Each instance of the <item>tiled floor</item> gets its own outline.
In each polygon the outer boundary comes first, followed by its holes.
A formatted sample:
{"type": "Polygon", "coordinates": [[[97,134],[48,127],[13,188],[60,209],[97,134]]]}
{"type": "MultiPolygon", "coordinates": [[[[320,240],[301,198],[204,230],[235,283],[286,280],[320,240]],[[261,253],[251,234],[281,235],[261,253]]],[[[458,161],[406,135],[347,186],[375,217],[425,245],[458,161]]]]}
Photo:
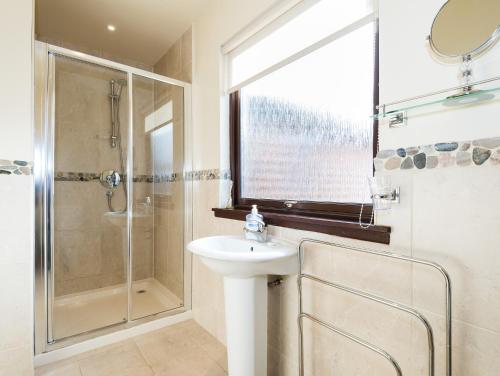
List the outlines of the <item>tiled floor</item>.
{"type": "Polygon", "coordinates": [[[165,328],[73,357],[60,362],[41,367],[35,370],[35,375],[40,376],[159,376],[222,376],[227,375],[227,360],[225,347],[207,332],[191,320],[165,328]]]}

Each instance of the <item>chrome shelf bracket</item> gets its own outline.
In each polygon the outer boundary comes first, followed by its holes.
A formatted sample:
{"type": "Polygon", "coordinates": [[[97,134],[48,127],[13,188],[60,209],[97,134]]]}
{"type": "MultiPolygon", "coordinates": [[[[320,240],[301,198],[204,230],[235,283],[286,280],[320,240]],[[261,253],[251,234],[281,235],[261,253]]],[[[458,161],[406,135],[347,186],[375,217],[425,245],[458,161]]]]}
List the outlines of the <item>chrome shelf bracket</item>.
{"type": "Polygon", "coordinates": [[[389,128],[399,128],[403,127],[407,125],[407,119],[408,119],[406,111],[400,111],[398,112],[392,113],[388,115],[388,122],[389,128]]]}

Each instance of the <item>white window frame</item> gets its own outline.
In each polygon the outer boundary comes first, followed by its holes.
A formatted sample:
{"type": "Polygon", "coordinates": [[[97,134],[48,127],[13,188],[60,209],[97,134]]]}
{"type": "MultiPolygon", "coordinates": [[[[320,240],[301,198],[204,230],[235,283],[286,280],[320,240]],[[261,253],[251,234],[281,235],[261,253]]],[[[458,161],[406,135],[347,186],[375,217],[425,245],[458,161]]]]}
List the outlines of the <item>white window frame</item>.
{"type": "Polygon", "coordinates": [[[376,21],[378,17],[377,3],[374,4],[375,10],[363,17],[321,39],[316,42],[305,47],[297,52],[257,73],[245,80],[233,86],[230,86],[231,70],[231,61],[237,56],[270,34],[274,31],[317,3],[322,0],[308,0],[296,1],[289,2],[288,7],[279,2],[280,6],[271,8],[267,13],[258,17],[266,20],[267,24],[263,25],[261,21],[256,20],[238,33],[221,47],[221,51],[223,58],[224,80],[224,93],[228,95],[239,90],[255,81],[276,71],[308,55],[366,25],[376,21]]]}

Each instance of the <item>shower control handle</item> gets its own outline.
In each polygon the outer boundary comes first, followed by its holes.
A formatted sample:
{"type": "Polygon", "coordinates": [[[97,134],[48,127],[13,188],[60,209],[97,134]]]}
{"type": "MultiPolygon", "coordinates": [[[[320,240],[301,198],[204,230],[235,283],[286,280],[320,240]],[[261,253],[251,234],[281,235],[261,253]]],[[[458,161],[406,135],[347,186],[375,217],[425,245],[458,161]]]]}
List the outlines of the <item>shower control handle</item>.
{"type": "Polygon", "coordinates": [[[103,186],[108,189],[114,189],[118,187],[121,182],[121,177],[119,173],[117,171],[113,170],[106,170],[101,173],[100,177],[100,181],[103,186]]]}

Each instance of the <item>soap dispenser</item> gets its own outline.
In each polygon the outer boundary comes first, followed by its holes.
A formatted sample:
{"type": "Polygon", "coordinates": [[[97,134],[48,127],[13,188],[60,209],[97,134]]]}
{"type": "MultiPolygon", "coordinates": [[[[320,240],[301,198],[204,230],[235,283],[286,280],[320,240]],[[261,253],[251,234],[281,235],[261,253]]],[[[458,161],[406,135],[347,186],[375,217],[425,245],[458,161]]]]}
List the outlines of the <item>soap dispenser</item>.
{"type": "Polygon", "coordinates": [[[252,205],[251,213],[250,213],[246,216],[246,220],[247,228],[252,229],[258,230],[258,226],[259,222],[263,222],[263,217],[262,215],[258,213],[258,210],[257,205],[252,205]]]}
{"type": "Polygon", "coordinates": [[[246,217],[245,227],[244,227],[246,239],[252,240],[256,240],[260,242],[265,242],[267,239],[267,228],[262,215],[258,211],[257,205],[252,205],[251,211],[246,217]]]}

